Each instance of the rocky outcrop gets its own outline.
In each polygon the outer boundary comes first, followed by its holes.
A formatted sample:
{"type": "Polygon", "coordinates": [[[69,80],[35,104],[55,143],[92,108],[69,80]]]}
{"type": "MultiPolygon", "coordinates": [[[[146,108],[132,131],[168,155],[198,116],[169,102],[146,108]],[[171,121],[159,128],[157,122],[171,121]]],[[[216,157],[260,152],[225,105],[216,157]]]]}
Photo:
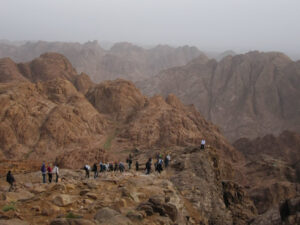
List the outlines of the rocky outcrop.
{"type": "Polygon", "coordinates": [[[75,69],[74,69],[72,65],[66,57],[60,54],[54,53],[46,53],[28,63],[23,63],[17,64],[22,74],[32,82],[42,81],[46,81],[58,78],[65,79],[70,81],[74,80],[77,73],[75,69]]]}
{"type": "Polygon", "coordinates": [[[18,67],[16,63],[14,62],[9,58],[4,58],[0,59],[0,82],[3,83],[15,81],[27,81],[27,79],[23,76],[18,67]]]}
{"type": "Polygon", "coordinates": [[[95,84],[93,83],[88,75],[84,73],[82,73],[78,76],[77,76],[74,82],[74,86],[76,87],[78,91],[84,94],[86,94],[88,90],[94,86],[95,84]]]}
{"type": "Polygon", "coordinates": [[[120,80],[121,79],[113,81],[106,81],[96,86],[87,93],[86,96],[93,106],[101,113],[111,115],[114,119],[119,120],[125,120],[131,115],[137,111],[141,110],[144,106],[146,102],[146,99],[134,85],[130,81],[120,80]]]}
{"type": "Polygon", "coordinates": [[[279,209],[278,205],[287,200],[294,198],[299,195],[299,180],[297,174],[297,164],[299,161],[299,150],[300,137],[298,134],[288,131],[284,131],[277,137],[271,135],[267,135],[261,138],[257,138],[253,140],[243,138],[235,142],[234,145],[239,151],[243,153],[246,159],[246,163],[244,167],[244,173],[248,178],[248,182],[244,185],[248,187],[248,192],[255,204],[262,219],[266,219],[267,215],[278,214],[279,209]]]}
{"type": "Polygon", "coordinates": [[[72,84],[66,80],[54,80],[47,82],[34,84],[30,83],[10,84],[0,84],[1,91],[0,102],[1,107],[0,114],[1,119],[0,134],[0,148],[7,159],[40,159],[41,155],[44,159],[53,160],[59,155],[75,149],[87,150],[90,149],[101,148],[102,146],[98,141],[103,135],[108,123],[80,93],[79,94],[72,84]]]}
{"type": "Polygon", "coordinates": [[[195,104],[196,108],[202,113],[205,118],[220,126],[224,135],[232,141],[234,141],[242,137],[254,138],[260,136],[271,133],[278,134],[286,129],[300,132],[299,122],[299,114],[300,106],[298,101],[300,94],[299,90],[300,80],[300,66],[299,62],[294,62],[283,54],[274,52],[266,53],[254,51],[242,55],[230,56],[225,57],[220,62],[200,58],[189,63],[182,67],[176,67],[163,71],[156,76],[145,81],[137,82],[137,86],[147,95],[161,94],[165,97],[172,93],[179,97],[185,104],[195,104]]]}

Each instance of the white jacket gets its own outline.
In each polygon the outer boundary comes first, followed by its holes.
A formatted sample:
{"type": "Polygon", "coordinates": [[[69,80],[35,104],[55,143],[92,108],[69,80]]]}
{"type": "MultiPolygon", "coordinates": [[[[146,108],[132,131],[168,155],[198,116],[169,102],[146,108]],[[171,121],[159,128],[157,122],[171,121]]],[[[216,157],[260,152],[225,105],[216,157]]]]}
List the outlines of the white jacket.
{"type": "Polygon", "coordinates": [[[56,165],[53,169],[52,173],[60,175],[59,174],[59,169],[56,165]]]}

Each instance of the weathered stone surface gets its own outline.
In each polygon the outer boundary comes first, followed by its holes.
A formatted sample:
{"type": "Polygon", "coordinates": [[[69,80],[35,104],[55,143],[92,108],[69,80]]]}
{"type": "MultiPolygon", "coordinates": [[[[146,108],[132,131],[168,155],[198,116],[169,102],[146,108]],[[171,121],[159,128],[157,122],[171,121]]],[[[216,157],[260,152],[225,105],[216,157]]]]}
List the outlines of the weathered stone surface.
{"type": "Polygon", "coordinates": [[[58,194],[60,195],[56,195],[53,199],[53,202],[55,205],[63,207],[66,206],[70,205],[76,201],[76,200],[75,196],[73,196],[65,194],[58,194]]]}
{"type": "Polygon", "coordinates": [[[27,191],[23,190],[16,192],[7,192],[2,194],[2,198],[8,202],[12,202],[28,200],[33,198],[34,196],[33,194],[27,191]]]}
{"type": "Polygon", "coordinates": [[[131,225],[132,223],[130,220],[121,214],[114,210],[106,207],[106,208],[99,209],[95,216],[95,217],[93,218],[102,224],[121,225],[131,225]]]}

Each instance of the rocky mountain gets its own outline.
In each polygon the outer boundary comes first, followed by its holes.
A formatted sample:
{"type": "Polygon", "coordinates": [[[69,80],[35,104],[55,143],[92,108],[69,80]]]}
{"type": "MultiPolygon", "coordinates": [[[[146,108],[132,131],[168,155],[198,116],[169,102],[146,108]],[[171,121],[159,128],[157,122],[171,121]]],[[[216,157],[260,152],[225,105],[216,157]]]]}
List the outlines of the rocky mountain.
{"type": "MultiPolygon", "coordinates": [[[[164,98],[157,95],[150,98],[143,95],[132,82],[120,79],[95,84],[89,80],[86,74],[78,74],[66,58],[58,53],[46,53],[28,63],[15,63],[10,59],[2,59],[0,65],[0,167],[2,177],[10,169],[16,174],[17,186],[15,192],[8,192],[8,186],[1,178],[0,185],[1,194],[0,203],[0,224],[84,224],[201,224],[208,225],[251,224],[256,225],[276,220],[273,224],[297,224],[299,199],[295,188],[294,174],[290,174],[288,166],[283,167],[284,175],[275,170],[272,176],[266,175],[267,181],[264,186],[259,184],[263,178],[260,166],[251,166],[249,156],[243,150],[248,145],[236,145],[239,151],[228,143],[216,126],[204,119],[194,106],[185,106],[173,93],[164,98]],[[102,174],[96,179],[86,179],[79,169],[85,164],[114,161],[124,161],[129,153],[141,163],[140,171],[136,172],[128,170],[124,173],[112,172],[102,174]],[[38,171],[42,160],[58,164],[62,168],[60,184],[40,184],[41,176],[38,171]],[[158,154],[171,154],[171,166],[161,174],[153,173],[147,177],[143,171],[146,160],[158,154]],[[205,151],[199,147],[202,138],[206,139],[207,143],[205,151]],[[274,194],[280,189],[280,197],[274,194]],[[262,193],[270,193],[267,198],[262,193]]],[[[285,143],[288,139],[291,147],[285,153],[287,159],[291,159],[292,154],[297,154],[297,136],[286,133],[281,141],[273,143],[285,143]]],[[[195,61],[210,62],[204,56],[195,61]]],[[[258,158],[255,163],[266,165],[258,158]]]]}
{"type": "Polygon", "coordinates": [[[158,96],[149,99],[143,95],[131,82],[123,80],[108,81],[95,85],[84,74],[78,75],[66,58],[56,53],[47,53],[30,62],[17,64],[8,59],[4,59],[1,68],[7,68],[0,76],[5,82],[0,84],[1,112],[1,130],[0,134],[1,151],[7,159],[39,159],[42,155],[51,160],[60,160],[62,164],[68,167],[76,167],[80,163],[75,161],[86,151],[90,152],[91,158],[104,156],[105,150],[116,149],[121,152],[125,149],[142,148],[170,148],[178,146],[190,146],[200,144],[201,138],[205,138],[233,160],[238,157],[233,149],[223,137],[215,126],[205,120],[195,108],[183,105],[175,96],[171,95],[164,99],[158,96]],[[22,82],[18,82],[22,78],[22,82]],[[86,93],[85,97],[82,93],[86,93]]]}
{"type": "Polygon", "coordinates": [[[77,43],[51,42],[39,41],[37,42],[29,42],[19,45],[15,45],[12,43],[0,43],[0,58],[9,57],[17,62],[24,62],[32,60],[47,52],[57,52],[65,55],[79,72],[83,72],[89,74],[92,80],[96,82],[107,80],[112,80],[118,78],[122,78],[133,81],[141,80],[152,76],[156,74],[160,71],[171,67],[183,65],[194,58],[202,54],[197,48],[185,46],[176,48],[170,47],[171,46],[160,45],[150,49],[145,49],[129,43],[118,43],[112,46],[108,51],[101,48],[97,41],[89,42],[83,44],[77,43]]]}
{"type": "Polygon", "coordinates": [[[226,137],[232,141],[242,137],[254,138],[260,136],[271,133],[277,134],[286,129],[300,132],[300,102],[298,101],[300,94],[300,61],[294,62],[282,53],[274,53],[276,52],[264,53],[255,51],[246,54],[233,56],[228,56],[219,62],[202,57],[197,58],[186,65],[182,67],[176,67],[163,71],[156,76],[147,80],[135,83],[148,96],[159,94],[166,96],[173,93],[186,104],[194,104],[199,111],[203,114],[205,118],[211,121],[219,126],[226,137]]]}

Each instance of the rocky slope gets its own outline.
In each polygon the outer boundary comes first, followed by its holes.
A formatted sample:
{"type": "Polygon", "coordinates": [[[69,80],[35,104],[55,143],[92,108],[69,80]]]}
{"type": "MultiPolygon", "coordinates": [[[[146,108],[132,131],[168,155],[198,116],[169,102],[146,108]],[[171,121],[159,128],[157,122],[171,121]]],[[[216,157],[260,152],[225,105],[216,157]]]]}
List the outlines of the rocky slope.
{"type": "MultiPolygon", "coordinates": [[[[246,224],[256,216],[256,210],[253,204],[241,187],[229,181],[223,181],[220,160],[215,150],[204,151],[199,148],[189,148],[184,150],[178,150],[181,154],[171,153],[174,158],[170,168],[161,174],[154,173],[148,176],[141,171],[137,172],[129,171],[122,174],[118,172],[109,172],[101,175],[96,179],[84,179],[83,171],[61,170],[61,183],[40,185],[41,176],[38,172],[25,175],[21,174],[16,176],[18,183],[16,192],[6,192],[8,186],[0,182],[2,193],[0,204],[1,208],[13,208],[1,213],[0,224],[14,224],[15,220],[22,224],[125,224],[217,224],[246,224]]],[[[141,161],[145,154],[141,152],[134,158],[141,161]]]]}
{"type": "Polygon", "coordinates": [[[84,43],[84,44],[75,43],[49,42],[40,41],[38,42],[28,42],[21,45],[16,45],[4,43],[0,43],[0,58],[9,57],[17,62],[21,62],[30,61],[47,52],[57,52],[65,55],[79,72],[84,72],[90,75],[93,81],[97,82],[105,80],[112,80],[118,78],[122,78],[134,81],[144,79],[154,75],[160,71],[171,67],[183,65],[194,58],[202,54],[197,48],[185,46],[176,48],[160,45],[150,49],[145,49],[129,43],[117,43],[109,50],[105,50],[101,48],[97,41],[84,43]]]}
{"type": "Polygon", "coordinates": [[[255,138],[255,137],[270,133],[277,134],[286,129],[300,132],[299,122],[300,102],[298,101],[300,94],[300,62],[294,62],[282,53],[272,53],[250,52],[244,55],[228,56],[219,62],[202,57],[195,60],[182,67],[177,67],[163,71],[156,76],[145,81],[138,82],[137,85],[146,95],[151,96],[155,94],[160,94],[164,96],[173,93],[186,104],[195,104],[196,108],[203,114],[205,118],[220,126],[225,136],[232,141],[236,140],[241,137],[255,138]]]}
{"type": "Polygon", "coordinates": [[[269,216],[276,214],[280,209],[279,205],[287,199],[299,198],[300,194],[299,190],[300,186],[300,169],[299,165],[300,159],[300,135],[289,131],[284,131],[277,137],[269,135],[251,140],[244,138],[238,140],[233,144],[239,151],[243,153],[246,159],[246,162],[243,173],[248,177],[248,183],[244,185],[248,186],[248,192],[251,198],[253,199],[259,214],[265,214],[269,216]]]}

